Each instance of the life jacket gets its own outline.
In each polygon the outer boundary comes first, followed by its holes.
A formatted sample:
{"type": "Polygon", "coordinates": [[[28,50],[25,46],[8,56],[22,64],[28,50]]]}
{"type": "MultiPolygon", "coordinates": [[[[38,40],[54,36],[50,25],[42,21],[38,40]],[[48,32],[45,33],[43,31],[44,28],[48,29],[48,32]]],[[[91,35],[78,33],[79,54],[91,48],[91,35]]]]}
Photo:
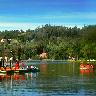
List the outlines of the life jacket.
{"type": "Polygon", "coordinates": [[[90,67],[89,63],[88,65],[87,63],[86,68],[89,69],[90,67]]]}
{"type": "Polygon", "coordinates": [[[4,67],[2,67],[0,68],[3,72],[5,70],[4,67]]]}
{"type": "Polygon", "coordinates": [[[94,68],[92,64],[89,66],[92,68],[94,68]]]}
{"type": "Polygon", "coordinates": [[[12,69],[10,67],[6,67],[6,71],[10,71],[12,69]]]}
{"type": "Polygon", "coordinates": [[[15,65],[15,70],[18,69],[19,69],[19,64],[17,62],[15,65]]]}
{"type": "Polygon", "coordinates": [[[15,67],[12,67],[11,70],[15,70],[15,67]]]}
{"type": "Polygon", "coordinates": [[[80,68],[84,68],[85,67],[84,64],[80,64],[80,68]]]}

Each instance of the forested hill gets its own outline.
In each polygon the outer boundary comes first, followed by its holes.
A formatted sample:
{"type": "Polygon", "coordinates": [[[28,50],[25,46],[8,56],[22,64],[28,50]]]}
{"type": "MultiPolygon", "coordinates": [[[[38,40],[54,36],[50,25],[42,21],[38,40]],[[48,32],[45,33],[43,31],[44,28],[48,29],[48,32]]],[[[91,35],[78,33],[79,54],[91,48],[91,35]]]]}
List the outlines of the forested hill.
{"type": "Polygon", "coordinates": [[[63,59],[61,60],[69,59],[69,57],[72,58],[72,57],[78,59],[96,59],[96,25],[91,25],[82,27],[81,29],[75,26],[76,27],[70,28],[72,27],[58,26],[53,26],[46,24],[44,27],[43,25],[40,29],[39,27],[34,30],[31,30],[29,29],[25,31],[21,30],[13,30],[9,31],[7,30],[0,32],[0,40],[3,39],[4,39],[4,42],[1,42],[0,45],[0,55],[1,57],[3,53],[4,57],[5,55],[9,57],[13,56],[19,59],[26,59],[30,58],[35,59],[39,59],[39,54],[43,52],[47,52],[48,54],[48,59],[63,59]]]}

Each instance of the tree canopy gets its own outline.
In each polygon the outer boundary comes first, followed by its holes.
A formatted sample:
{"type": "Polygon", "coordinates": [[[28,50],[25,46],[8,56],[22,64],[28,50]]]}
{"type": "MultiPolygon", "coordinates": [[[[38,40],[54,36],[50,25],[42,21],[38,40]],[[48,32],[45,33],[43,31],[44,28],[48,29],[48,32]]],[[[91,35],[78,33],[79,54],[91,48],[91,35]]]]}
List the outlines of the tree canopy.
{"type": "Polygon", "coordinates": [[[9,30],[1,31],[0,32],[0,40],[3,39],[5,40],[3,44],[1,41],[0,46],[0,56],[4,55],[9,57],[14,56],[15,58],[22,59],[29,59],[27,58],[35,59],[39,59],[39,55],[43,52],[47,52],[48,54],[48,59],[61,59],[63,60],[71,58],[75,58],[76,60],[81,59],[96,59],[96,25],[90,25],[82,27],[81,29],[76,26],[72,28],[71,27],[59,26],[54,26],[46,24],[45,26],[39,27],[34,30],[31,30],[29,29],[25,31],[21,30],[13,30],[7,31],[9,30]]]}

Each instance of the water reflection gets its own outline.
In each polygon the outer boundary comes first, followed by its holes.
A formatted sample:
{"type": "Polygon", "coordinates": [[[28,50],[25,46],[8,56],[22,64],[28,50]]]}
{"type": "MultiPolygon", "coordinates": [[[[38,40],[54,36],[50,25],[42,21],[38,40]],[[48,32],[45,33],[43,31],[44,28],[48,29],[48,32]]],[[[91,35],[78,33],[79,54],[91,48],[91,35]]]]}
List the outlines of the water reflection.
{"type": "Polygon", "coordinates": [[[30,73],[22,74],[4,75],[0,75],[0,92],[1,90],[0,96],[19,96],[67,96],[78,96],[76,95],[83,96],[95,96],[96,94],[96,90],[95,92],[96,86],[96,79],[95,70],[80,70],[79,65],[78,63],[59,64],[48,64],[45,62],[41,62],[39,63],[41,64],[37,65],[40,69],[40,72],[38,73],[30,73]]]}
{"type": "MultiPolygon", "coordinates": [[[[76,95],[83,96],[87,96],[85,95],[91,96],[95,95],[96,91],[95,92],[96,85],[96,81],[95,72],[92,68],[92,70],[80,70],[79,65],[79,64],[74,63],[71,63],[67,64],[57,64],[51,65],[53,64],[48,64],[46,65],[47,69],[46,67],[47,72],[45,72],[45,74],[40,73],[39,76],[39,81],[37,82],[38,86],[41,89],[39,90],[44,96],[45,94],[55,96],[57,95],[58,96],[64,95],[62,96],[78,96],[76,95]]],[[[42,72],[43,68],[42,70],[43,66],[41,69],[42,72]]]]}
{"type": "Polygon", "coordinates": [[[85,75],[92,74],[93,73],[93,69],[85,69],[87,70],[83,69],[80,69],[80,74],[85,75]]]}
{"type": "Polygon", "coordinates": [[[42,74],[46,74],[47,72],[47,62],[43,60],[40,62],[40,70],[42,74]]]}
{"type": "MultiPolygon", "coordinates": [[[[26,93],[26,89],[28,89],[32,88],[32,81],[35,80],[35,79],[38,75],[38,73],[30,73],[22,74],[16,73],[12,75],[2,74],[0,74],[0,90],[2,90],[2,93],[1,91],[0,96],[3,96],[1,95],[6,96],[4,95],[10,96],[14,96],[12,95],[17,96],[22,96],[25,92],[25,95],[23,96],[26,96],[29,92],[26,93]]],[[[30,96],[29,94],[28,96],[30,96]]]]}
{"type": "Polygon", "coordinates": [[[4,74],[0,74],[0,82],[4,81],[5,80],[26,80],[26,79],[35,77],[39,74],[37,73],[27,73],[23,74],[15,73],[12,75],[4,74]]]}

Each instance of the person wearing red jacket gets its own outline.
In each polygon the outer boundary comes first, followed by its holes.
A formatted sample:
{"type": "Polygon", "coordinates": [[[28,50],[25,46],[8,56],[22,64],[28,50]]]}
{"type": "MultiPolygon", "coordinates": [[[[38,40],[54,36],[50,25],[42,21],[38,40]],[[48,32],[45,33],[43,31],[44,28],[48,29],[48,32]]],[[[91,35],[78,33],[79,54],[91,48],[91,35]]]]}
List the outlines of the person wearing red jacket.
{"type": "Polygon", "coordinates": [[[15,70],[19,69],[19,62],[18,60],[15,64],[15,70]]]}

